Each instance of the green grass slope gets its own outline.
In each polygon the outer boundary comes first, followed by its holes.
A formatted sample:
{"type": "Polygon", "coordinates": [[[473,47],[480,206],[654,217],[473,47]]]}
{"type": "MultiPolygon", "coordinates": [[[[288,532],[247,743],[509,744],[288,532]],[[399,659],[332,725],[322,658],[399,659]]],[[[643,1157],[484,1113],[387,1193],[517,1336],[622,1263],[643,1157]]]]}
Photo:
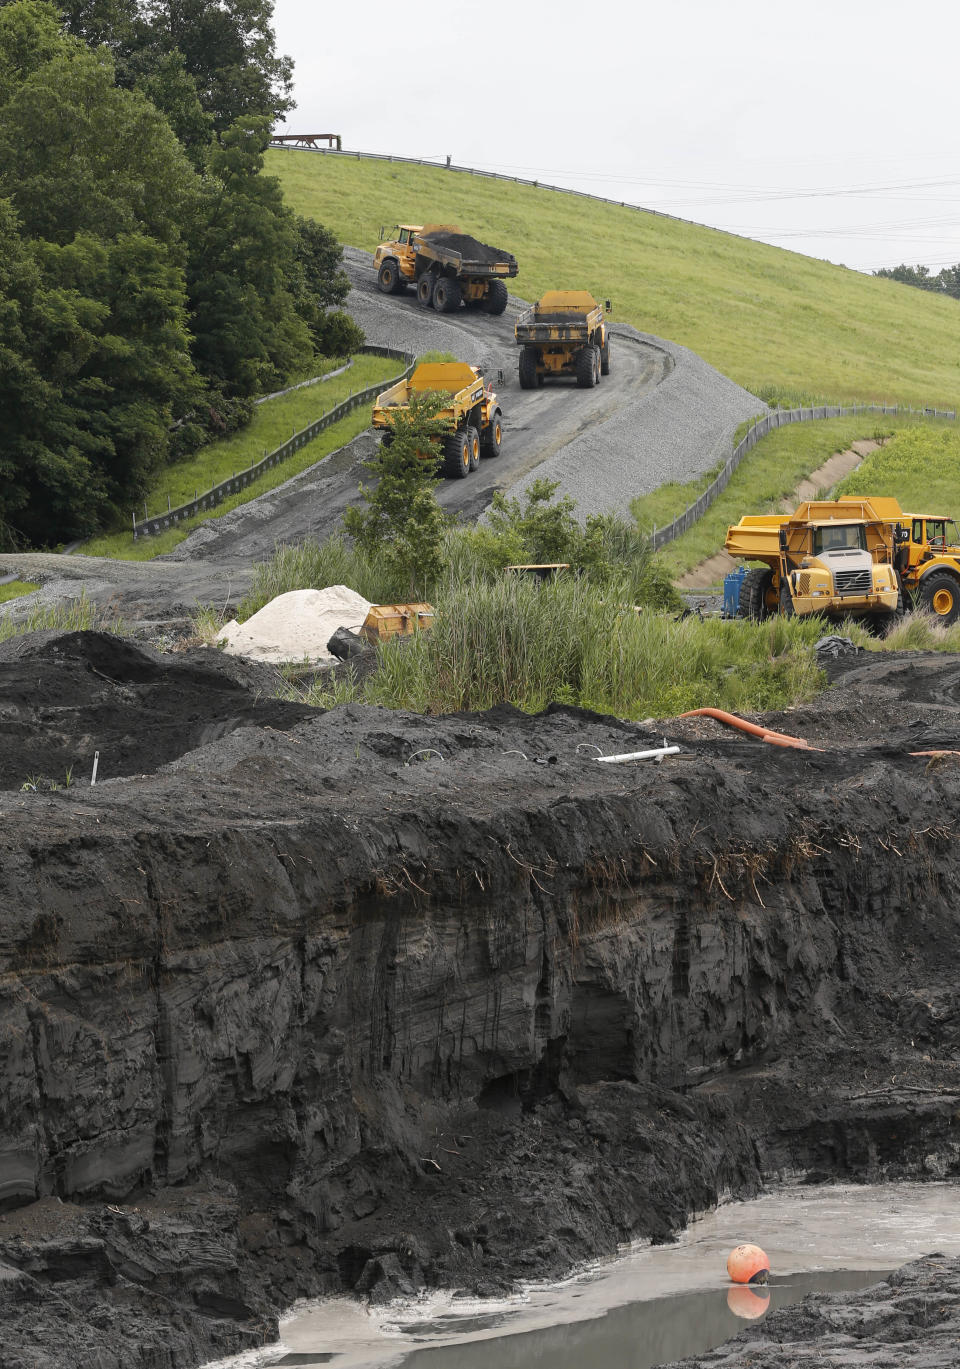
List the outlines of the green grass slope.
{"type": "Polygon", "coordinates": [[[373,250],[381,227],[399,222],[454,222],[478,237],[515,253],[521,268],[513,289],[531,300],[549,288],[586,288],[613,302],[613,317],[688,346],[750,390],[814,393],[834,399],[895,400],[952,407],[960,395],[960,302],[717,231],[557,192],[433,168],[319,156],[306,151],[272,150],[267,154],[267,169],[281,180],[290,207],[327,225],[347,244],[373,250]]]}

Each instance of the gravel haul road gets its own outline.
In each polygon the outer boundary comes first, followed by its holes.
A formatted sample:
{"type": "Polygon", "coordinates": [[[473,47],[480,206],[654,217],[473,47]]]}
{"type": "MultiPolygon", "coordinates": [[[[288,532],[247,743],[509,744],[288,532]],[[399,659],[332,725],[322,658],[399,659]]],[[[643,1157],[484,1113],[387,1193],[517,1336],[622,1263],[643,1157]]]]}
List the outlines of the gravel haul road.
{"type": "MultiPolygon", "coordinates": [[[[343,261],[353,286],[346,305],[371,342],[416,353],[441,350],[480,367],[499,392],[504,413],[504,447],[499,458],[485,460],[467,480],[445,480],[437,489],[443,509],[472,521],[482,515],[496,489],[519,492],[540,475],[559,481],[560,492],[574,496],[581,516],[608,510],[628,515],[630,499],[667,481],[686,480],[712,467],[728,449],[736,424],[763,409],[761,403],[685,348],[615,323],[611,374],[589,391],[563,381],[530,392],[519,389],[513,319],[524,301],[513,298],[502,318],[464,309],[450,316],[419,308],[413,295],[385,296],[378,292],[370,254],[346,247],[343,261]]],[[[151,628],[185,620],[199,602],[235,607],[250,583],[253,564],[270,558],[277,544],[333,534],[366,473],[362,464],[375,451],[376,439],[371,429],[297,477],[220,518],[208,520],[170,554],[145,564],[36,553],[0,554],[0,572],[41,581],[40,603],[75,597],[81,581],[89,598],[151,628]]],[[[4,610],[14,615],[27,613],[37,601],[27,599],[4,610]]]]}

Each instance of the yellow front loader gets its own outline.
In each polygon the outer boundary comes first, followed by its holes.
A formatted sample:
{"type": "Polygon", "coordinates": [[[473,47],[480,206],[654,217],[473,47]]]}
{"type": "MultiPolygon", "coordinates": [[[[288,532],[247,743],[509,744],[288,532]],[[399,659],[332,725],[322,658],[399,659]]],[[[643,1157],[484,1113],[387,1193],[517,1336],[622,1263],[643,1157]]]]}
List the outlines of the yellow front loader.
{"type": "Polygon", "coordinates": [[[449,400],[436,417],[446,422],[448,431],[442,440],[443,472],[449,477],[464,478],[477,468],[481,457],[498,457],[501,450],[503,431],[502,411],[492,386],[487,385],[479,369],[464,363],[420,363],[409,379],[399,381],[379,396],[373,410],[372,423],[383,435],[383,443],[390,445],[397,414],[408,408],[413,394],[441,393],[449,400]]]}

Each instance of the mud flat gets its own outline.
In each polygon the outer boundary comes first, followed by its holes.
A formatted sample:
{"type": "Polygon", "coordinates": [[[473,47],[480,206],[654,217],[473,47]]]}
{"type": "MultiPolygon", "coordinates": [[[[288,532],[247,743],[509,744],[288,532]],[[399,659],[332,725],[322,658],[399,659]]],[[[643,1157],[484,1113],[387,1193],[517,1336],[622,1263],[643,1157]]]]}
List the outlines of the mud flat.
{"type": "MultiPolygon", "coordinates": [[[[958,765],[911,752],[960,749],[960,661],[933,655],[856,662],[823,701],[773,720],[825,749],[793,753],[730,737],[700,720],[645,728],[567,708],[434,718],[350,706],[322,714],[264,699],[262,677],[190,658],[176,668],[151,652],[80,633],[0,659],[0,711],[24,744],[0,791],[0,1311],[8,1369],[183,1369],[272,1339],[278,1312],[299,1297],[348,1292],[378,1300],[444,1286],[500,1296],[524,1278],[550,1279],[635,1237],[664,1241],[723,1196],[750,1197],[769,1179],[953,1178],[960,1167],[958,765]],[[115,710],[142,759],[96,785],[23,792],[29,737],[59,730],[58,766],[107,736],[115,710]],[[639,749],[665,732],[683,752],[652,768],[598,766],[591,756],[639,749]],[[193,700],[190,727],[162,725],[179,710],[174,669],[193,700]],[[205,669],[225,672],[219,689],[194,687],[205,669]]],[[[939,1300],[960,1282],[948,1261],[928,1276],[939,1300]]]]}

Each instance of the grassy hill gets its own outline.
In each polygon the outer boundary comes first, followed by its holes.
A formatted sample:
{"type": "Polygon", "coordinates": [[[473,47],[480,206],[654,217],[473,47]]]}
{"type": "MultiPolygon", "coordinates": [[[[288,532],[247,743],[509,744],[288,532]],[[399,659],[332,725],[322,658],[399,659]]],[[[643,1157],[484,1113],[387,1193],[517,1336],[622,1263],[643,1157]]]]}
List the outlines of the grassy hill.
{"type": "Polygon", "coordinates": [[[714,230],[560,193],[433,168],[326,157],[303,151],[272,150],[267,155],[267,169],[280,178],[290,207],[327,225],[346,243],[373,250],[381,227],[400,222],[453,222],[482,239],[514,252],[521,266],[515,290],[531,300],[548,288],[587,288],[613,302],[613,317],[688,346],[725,373],[765,398],[793,394],[953,406],[960,398],[960,302],[714,230]]]}

